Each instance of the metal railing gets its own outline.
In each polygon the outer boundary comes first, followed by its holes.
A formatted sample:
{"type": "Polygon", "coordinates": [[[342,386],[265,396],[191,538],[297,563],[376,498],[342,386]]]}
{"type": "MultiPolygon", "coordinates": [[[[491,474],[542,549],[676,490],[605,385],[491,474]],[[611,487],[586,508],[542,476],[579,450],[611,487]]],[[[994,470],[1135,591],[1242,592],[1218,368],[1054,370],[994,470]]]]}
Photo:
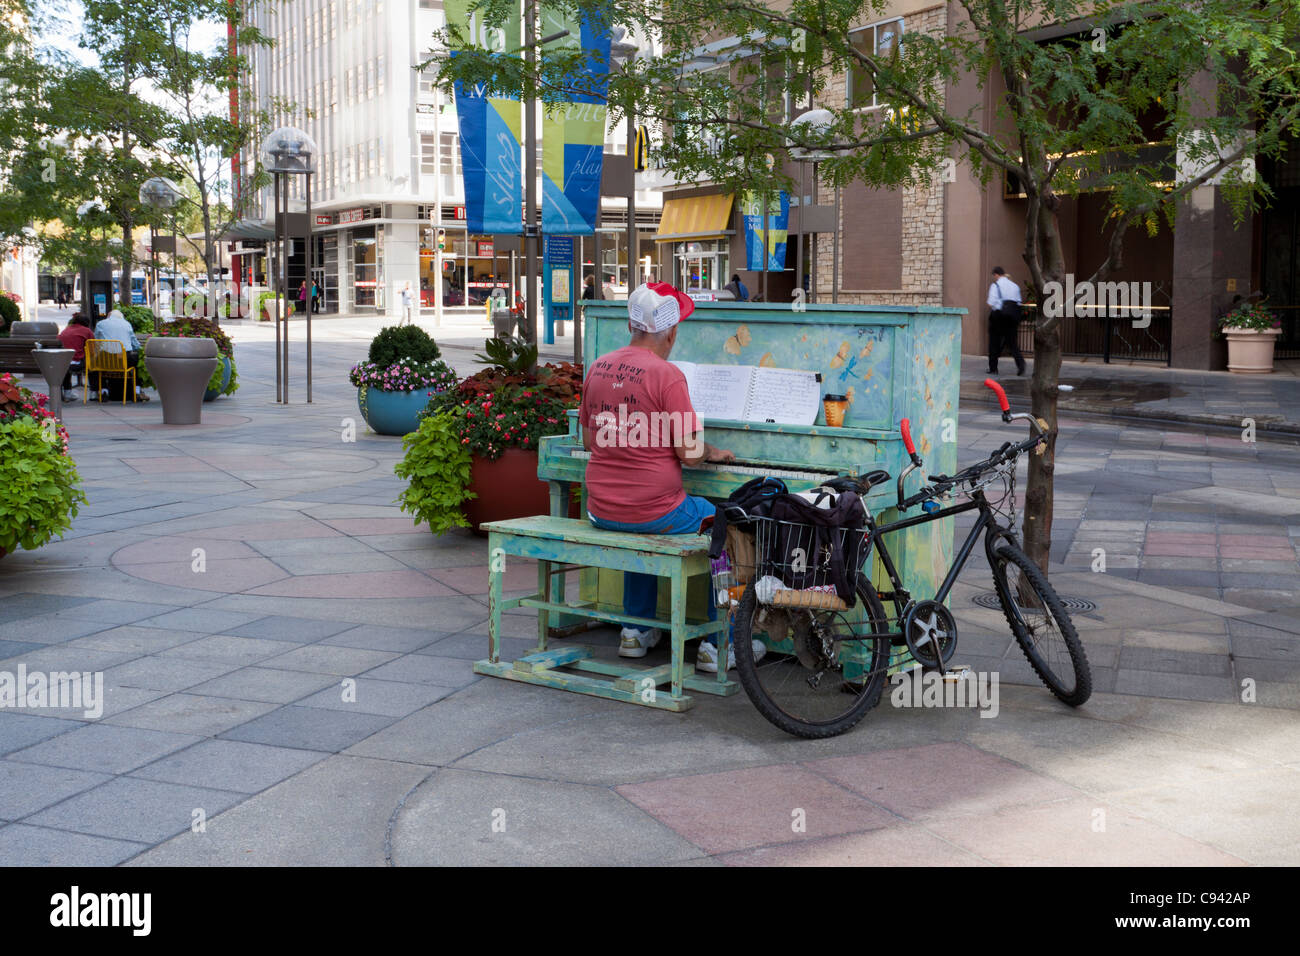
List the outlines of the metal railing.
{"type": "MultiPolygon", "coordinates": [[[[1076,315],[1061,317],[1059,328],[1062,355],[1098,357],[1107,363],[1113,361],[1149,361],[1170,365],[1171,359],[1172,309],[1167,305],[1151,305],[1149,319],[1133,317],[1134,306],[1089,307],[1079,306],[1075,308],[1076,315]]],[[[1018,343],[1024,355],[1032,354],[1034,346],[1034,328],[1039,316],[1036,303],[1024,303],[1023,308],[1024,318],[1018,328],[1018,343]]]]}

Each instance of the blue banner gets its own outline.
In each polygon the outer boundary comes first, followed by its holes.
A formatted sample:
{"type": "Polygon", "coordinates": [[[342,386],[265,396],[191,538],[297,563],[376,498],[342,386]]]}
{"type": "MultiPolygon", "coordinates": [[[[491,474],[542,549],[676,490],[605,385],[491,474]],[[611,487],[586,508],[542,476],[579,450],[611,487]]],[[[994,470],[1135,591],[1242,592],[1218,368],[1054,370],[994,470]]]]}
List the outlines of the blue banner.
{"type": "Polygon", "coordinates": [[[785,265],[790,202],[788,193],[783,191],[768,203],[766,209],[758,194],[750,192],[742,196],[741,207],[745,238],[747,271],[784,271],[785,265]],[[766,226],[766,255],[764,249],[764,234],[765,222],[766,226]]]}
{"type": "Polygon", "coordinates": [[[560,49],[580,50],[584,55],[577,82],[590,92],[572,95],[569,101],[555,104],[546,111],[543,121],[542,196],[542,230],[547,233],[570,235],[591,235],[595,231],[599,210],[607,108],[604,101],[607,84],[611,39],[607,18],[598,9],[584,9],[579,21],[561,11],[541,7],[541,30],[543,37],[569,30],[569,35],[546,45],[545,50],[560,49]]]}
{"type": "MultiPolygon", "coordinates": [[[[520,170],[522,114],[520,100],[490,89],[489,84],[466,85],[458,81],[455,85],[455,99],[459,128],[467,227],[470,234],[522,233],[522,175],[520,170]]],[[[519,49],[521,33],[518,4],[513,15],[500,25],[480,23],[481,12],[471,10],[475,0],[446,0],[445,7],[448,24],[456,26],[467,35],[474,46],[501,54],[519,49]]]]}

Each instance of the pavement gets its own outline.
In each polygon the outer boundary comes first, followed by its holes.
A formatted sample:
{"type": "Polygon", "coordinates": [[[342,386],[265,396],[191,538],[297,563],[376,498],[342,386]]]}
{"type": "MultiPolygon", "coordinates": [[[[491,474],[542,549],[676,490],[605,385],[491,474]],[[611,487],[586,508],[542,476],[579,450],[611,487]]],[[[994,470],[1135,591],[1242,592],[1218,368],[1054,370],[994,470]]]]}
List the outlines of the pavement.
{"type": "MultiPolygon", "coordinates": [[[[202,426],[163,427],[159,404],[71,406],[65,416],[89,502],[65,539],[0,560],[0,670],[102,672],[107,704],[98,720],[72,709],[0,709],[0,864],[420,865],[425,864],[1279,865],[1300,863],[1300,821],[1290,809],[1300,781],[1300,447],[1189,425],[1062,416],[1051,576],[1060,592],[1096,605],[1073,615],[1091,662],[1097,692],[1077,711],[1060,705],[1034,678],[996,613],[974,603],[989,591],[988,571],[973,559],[952,595],[961,631],[957,660],[1001,677],[996,717],[968,708],[904,708],[887,699],[852,732],[829,741],[797,741],[764,722],[745,696],[703,699],[686,714],[671,714],[472,674],[487,645],[486,542],[461,531],[435,538],[395,508],[400,439],[367,434],[345,375],[383,321],[346,317],[315,321],[313,404],[304,404],[300,326],[292,329],[291,406],[273,403],[272,329],[232,325],[242,389],[205,407],[202,426]]],[[[988,406],[963,401],[959,461],[982,457],[1006,435],[988,406]]],[[[472,371],[484,330],[478,322],[423,322],[460,372],[472,371]]],[[[513,657],[531,647],[532,618],[507,614],[505,652],[513,657]]],[[[511,561],[506,589],[525,589],[536,577],[526,563],[511,561]]],[[[610,651],[617,635],[607,628],[575,638],[610,651]]],[[[1250,391],[1226,374],[1206,392],[1250,391]]],[[[543,356],[566,357],[565,339],[543,356]]]]}

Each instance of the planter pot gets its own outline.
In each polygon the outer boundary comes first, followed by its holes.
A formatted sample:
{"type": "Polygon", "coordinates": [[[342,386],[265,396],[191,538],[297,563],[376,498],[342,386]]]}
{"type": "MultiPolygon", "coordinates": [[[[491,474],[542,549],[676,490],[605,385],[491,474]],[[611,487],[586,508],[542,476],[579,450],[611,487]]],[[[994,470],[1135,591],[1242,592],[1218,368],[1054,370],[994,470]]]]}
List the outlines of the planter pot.
{"type": "Polygon", "coordinates": [[[144,358],[146,368],[159,394],[162,405],[164,424],[199,424],[201,417],[201,406],[208,382],[217,366],[219,359],[216,342],[207,338],[167,338],[155,336],[146,343],[144,358]]]}
{"type": "Polygon", "coordinates": [[[227,356],[219,354],[219,358],[223,366],[223,373],[220,386],[214,389],[209,389],[205,391],[203,398],[203,402],[211,402],[221,395],[229,384],[232,372],[231,369],[231,361],[227,356]]]}
{"type": "MultiPolygon", "coordinates": [[[[537,479],[538,451],[510,448],[495,462],[474,455],[471,465],[470,489],[478,496],[464,503],[463,510],[475,534],[485,535],[479,529],[481,523],[515,518],[550,514],[550,497],[548,483],[537,479]]],[[[576,501],[570,503],[570,517],[578,517],[576,501]]]]}
{"type": "Polygon", "coordinates": [[[1260,330],[1237,328],[1224,328],[1223,332],[1228,342],[1228,368],[1231,372],[1250,374],[1271,373],[1273,369],[1273,357],[1276,340],[1281,333],[1281,329],[1260,330]]]}
{"type": "Polygon", "coordinates": [[[357,401],[362,416],[373,431],[381,435],[402,436],[418,430],[420,421],[419,414],[429,404],[431,389],[420,389],[410,392],[380,390],[370,386],[363,386],[358,389],[357,401]]]}

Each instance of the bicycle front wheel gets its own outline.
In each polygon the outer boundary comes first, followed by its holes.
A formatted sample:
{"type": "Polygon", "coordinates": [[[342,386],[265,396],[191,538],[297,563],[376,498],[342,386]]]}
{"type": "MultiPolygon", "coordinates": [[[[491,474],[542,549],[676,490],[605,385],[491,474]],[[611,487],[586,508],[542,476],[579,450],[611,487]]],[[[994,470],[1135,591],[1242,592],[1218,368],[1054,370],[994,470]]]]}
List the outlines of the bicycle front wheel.
{"type": "Polygon", "coordinates": [[[771,607],[758,603],[753,583],[748,586],[738,608],[733,633],[737,666],[742,686],[757,709],[770,723],[795,736],[814,739],[840,735],[858,723],[879,701],[886,678],[890,649],[888,631],[884,607],[870,582],[859,573],[857,591],[861,607],[848,612],[771,607]],[[769,650],[761,661],[755,661],[752,639],[760,633],[769,650]]]}
{"type": "Polygon", "coordinates": [[[1091,675],[1085,652],[1063,603],[1038,566],[1017,546],[1004,541],[995,548],[992,567],[996,591],[1012,632],[1035,672],[1053,694],[1071,706],[1080,706],[1089,698],[1092,690],[1091,675]]]}

